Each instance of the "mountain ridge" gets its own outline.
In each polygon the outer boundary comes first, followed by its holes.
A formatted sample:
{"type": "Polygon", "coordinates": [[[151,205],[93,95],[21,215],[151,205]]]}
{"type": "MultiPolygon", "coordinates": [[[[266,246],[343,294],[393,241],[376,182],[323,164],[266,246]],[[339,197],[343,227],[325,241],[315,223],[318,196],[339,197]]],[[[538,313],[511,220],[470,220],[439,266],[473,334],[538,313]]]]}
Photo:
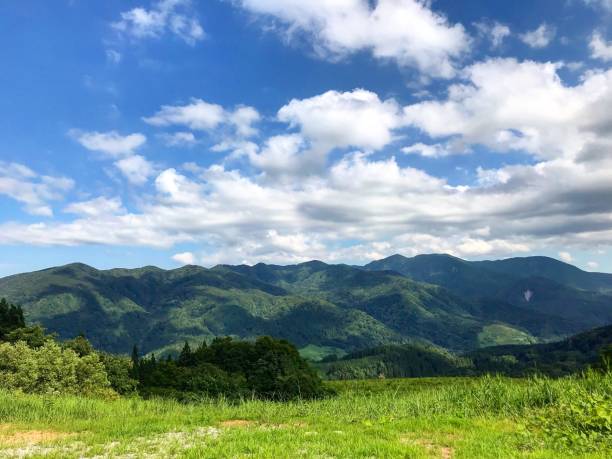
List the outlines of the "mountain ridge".
{"type": "MultiPolygon", "coordinates": [[[[126,353],[134,343],[147,351],[168,351],[186,340],[199,341],[224,334],[245,338],[268,334],[289,339],[301,347],[312,346],[347,351],[417,339],[453,350],[463,351],[477,348],[483,342],[526,342],[551,340],[582,331],[612,316],[610,297],[598,291],[581,290],[540,279],[531,302],[521,301],[520,296],[535,278],[527,278],[527,286],[520,284],[521,278],[507,273],[498,273],[479,263],[439,254],[408,258],[397,255],[359,267],[342,264],[330,265],[318,260],[292,265],[218,265],[211,268],[190,265],[168,270],[156,267],[96,269],[81,262],[0,278],[0,296],[22,305],[30,321],[41,323],[65,339],[84,331],[99,347],[126,353]],[[571,303],[564,304],[559,313],[555,307],[561,300],[542,288],[562,291],[571,303]],[[483,282],[495,294],[475,295],[483,282]],[[422,270],[406,271],[405,266],[416,262],[422,270]],[[459,290],[468,280],[471,286],[468,292],[459,290]],[[591,312],[583,317],[582,310],[591,312]]],[[[605,285],[607,278],[604,274],[588,285],[605,285]]]]}

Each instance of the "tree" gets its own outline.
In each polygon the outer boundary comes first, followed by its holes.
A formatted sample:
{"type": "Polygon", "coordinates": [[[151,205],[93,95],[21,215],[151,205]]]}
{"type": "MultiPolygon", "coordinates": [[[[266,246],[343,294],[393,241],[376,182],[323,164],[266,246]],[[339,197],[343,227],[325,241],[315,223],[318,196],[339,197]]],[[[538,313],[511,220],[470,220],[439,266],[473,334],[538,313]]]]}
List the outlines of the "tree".
{"type": "Polygon", "coordinates": [[[193,354],[189,344],[186,340],[180,354],[178,358],[177,362],[179,366],[188,366],[193,363],[193,354]]]}
{"type": "Polygon", "coordinates": [[[25,327],[25,322],[22,308],[9,303],[3,297],[0,301],[0,340],[5,340],[7,335],[14,330],[25,327]]]}

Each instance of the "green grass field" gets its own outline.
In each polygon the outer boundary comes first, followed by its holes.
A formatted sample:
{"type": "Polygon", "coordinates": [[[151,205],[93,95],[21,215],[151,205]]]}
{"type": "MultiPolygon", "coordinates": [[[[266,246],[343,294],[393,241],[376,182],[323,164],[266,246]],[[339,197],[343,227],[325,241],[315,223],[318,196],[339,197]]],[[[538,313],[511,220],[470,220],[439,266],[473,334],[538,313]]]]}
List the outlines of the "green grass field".
{"type": "Polygon", "coordinates": [[[540,458],[580,457],[604,458],[612,455],[611,418],[612,375],[592,374],[583,378],[513,380],[497,378],[438,378],[329,382],[339,395],[324,400],[282,403],[253,400],[236,403],[220,400],[186,406],[169,400],[144,400],[134,399],[100,400],[60,396],[37,396],[0,392],[0,457],[49,457],[53,458],[102,457],[132,458],[145,457],[175,457],[198,458],[217,457],[312,458],[487,458],[533,457],[540,458]]]}

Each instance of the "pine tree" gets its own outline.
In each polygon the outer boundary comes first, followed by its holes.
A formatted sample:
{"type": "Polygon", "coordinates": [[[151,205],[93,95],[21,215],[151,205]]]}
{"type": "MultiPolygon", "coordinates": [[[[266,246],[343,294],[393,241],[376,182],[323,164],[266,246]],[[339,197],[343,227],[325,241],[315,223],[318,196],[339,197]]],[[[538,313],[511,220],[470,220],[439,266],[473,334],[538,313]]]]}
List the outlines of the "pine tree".
{"type": "Polygon", "coordinates": [[[186,340],[185,343],[177,361],[178,365],[181,366],[188,366],[192,363],[193,357],[193,355],[189,344],[186,340]]]}

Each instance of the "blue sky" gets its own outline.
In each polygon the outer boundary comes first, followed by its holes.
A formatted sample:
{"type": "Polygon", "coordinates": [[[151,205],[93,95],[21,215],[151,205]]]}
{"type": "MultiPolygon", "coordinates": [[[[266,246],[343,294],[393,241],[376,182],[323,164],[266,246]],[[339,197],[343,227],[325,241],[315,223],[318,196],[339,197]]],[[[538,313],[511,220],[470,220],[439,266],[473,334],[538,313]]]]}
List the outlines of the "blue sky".
{"type": "Polygon", "coordinates": [[[612,2],[605,0],[476,1],[356,0],[291,0],[23,1],[0,4],[1,61],[0,96],[0,276],[77,261],[101,267],[156,265],[171,268],[186,263],[293,263],[315,258],[331,262],[363,263],[395,253],[445,252],[471,259],[545,254],[568,261],[588,270],[612,271],[612,112],[612,2]]]}

